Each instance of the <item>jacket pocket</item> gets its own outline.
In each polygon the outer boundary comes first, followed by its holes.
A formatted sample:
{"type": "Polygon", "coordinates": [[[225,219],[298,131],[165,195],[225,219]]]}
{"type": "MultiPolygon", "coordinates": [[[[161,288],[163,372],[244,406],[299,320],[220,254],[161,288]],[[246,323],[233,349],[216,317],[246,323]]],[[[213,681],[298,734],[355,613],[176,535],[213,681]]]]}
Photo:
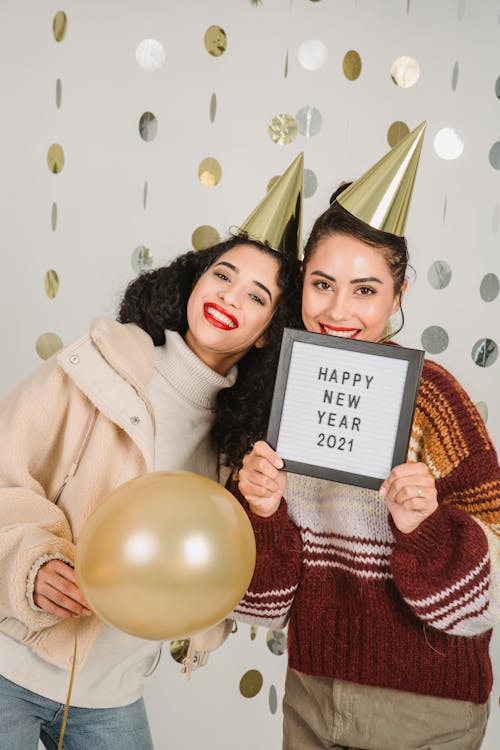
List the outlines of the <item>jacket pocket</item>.
{"type": "Polygon", "coordinates": [[[14,640],[26,644],[31,644],[35,642],[39,634],[38,632],[30,629],[23,623],[19,620],[13,617],[0,617],[0,631],[14,640]]]}

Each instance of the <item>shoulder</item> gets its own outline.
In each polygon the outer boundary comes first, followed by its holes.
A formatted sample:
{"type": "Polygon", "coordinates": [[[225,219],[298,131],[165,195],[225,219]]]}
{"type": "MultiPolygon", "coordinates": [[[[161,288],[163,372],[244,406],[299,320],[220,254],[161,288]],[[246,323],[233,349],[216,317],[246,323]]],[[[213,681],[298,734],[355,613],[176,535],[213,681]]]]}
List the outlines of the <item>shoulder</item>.
{"type": "Polygon", "coordinates": [[[432,360],[425,359],[423,366],[417,398],[417,403],[435,400],[447,402],[450,408],[454,406],[457,408],[470,406],[475,409],[469,396],[465,390],[454,375],[440,364],[432,360]]]}
{"type": "Polygon", "coordinates": [[[441,365],[431,360],[425,359],[417,397],[415,415],[415,423],[425,432],[431,430],[442,441],[448,440],[444,435],[453,435],[452,443],[476,444],[485,449],[491,448],[491,442],[483,420],[471,399],[454,375],[441,365]]]}
{"type": "MultiPolygon", "coordinates": [[[[150,380],[153,370],[154,344],[149,334],[133,323],[123,324],[109,318],[98,318],[93,321],[88,334],[73,345],[72,352],[80,345],[83,349],[89,346],[97,350],[99,354],[109,366],[129,382],[141,388],[150,380]]],[[[66,360],[69,353],[66,349],[66,360]]]]}
{"type": "Polygon", "coordinates": [[[115,351],[120,352],[126,351],[128,352],[133,351],[133,347],[137,346],[141,349],[152,350],[153,346],[152,340],[148,333],[135,324],[131,323],[124,324],[109,318],[97,318],[91,322],[88,336],[97,347],[105,349],[110,348],[115,351]]]}

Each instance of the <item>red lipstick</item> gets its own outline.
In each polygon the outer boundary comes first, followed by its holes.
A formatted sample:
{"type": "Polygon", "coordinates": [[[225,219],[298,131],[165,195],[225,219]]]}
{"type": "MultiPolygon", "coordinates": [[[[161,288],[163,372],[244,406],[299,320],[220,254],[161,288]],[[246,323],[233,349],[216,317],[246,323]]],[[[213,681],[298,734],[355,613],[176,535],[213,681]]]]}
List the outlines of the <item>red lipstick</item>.
{"type": "Polygon", "coordinates": [[[203,308],[203,313],[206,320],[212,325],[223,330],[233,330],[238,327],[238,320],[218,304],[210,302],[205,304],[203,308]]]}

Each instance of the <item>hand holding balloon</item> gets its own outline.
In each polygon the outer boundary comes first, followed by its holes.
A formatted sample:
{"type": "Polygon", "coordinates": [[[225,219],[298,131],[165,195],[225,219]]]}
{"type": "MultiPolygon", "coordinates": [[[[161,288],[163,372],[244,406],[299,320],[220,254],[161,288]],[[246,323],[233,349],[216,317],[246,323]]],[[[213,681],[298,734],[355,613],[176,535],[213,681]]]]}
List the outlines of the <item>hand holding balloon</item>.
{"type": "Polygon", "coordinates": [[[186,472],[154,472],[127,482],[110,493],[88,520],[78,540],[76,551],[76,572],[81,589],[92,609],[102,620],[132,635],[155,640],[183,638],[206,629],[221,621],[241,599],[252,577],[255,563],[255,541],[249,520],[237,500],[218,483],[201,476],[186,472]]]}
{"type": "Polygon", "coordinates": [[[57,559],[53,559],[42,565],[38,571],[34,581],[33,600],[36,605],[50,614],[54,614],[64,619],[70,617],[87,616],[91,614],[88,605],[78,587],[75,572],[69,564],[57,559]]]}

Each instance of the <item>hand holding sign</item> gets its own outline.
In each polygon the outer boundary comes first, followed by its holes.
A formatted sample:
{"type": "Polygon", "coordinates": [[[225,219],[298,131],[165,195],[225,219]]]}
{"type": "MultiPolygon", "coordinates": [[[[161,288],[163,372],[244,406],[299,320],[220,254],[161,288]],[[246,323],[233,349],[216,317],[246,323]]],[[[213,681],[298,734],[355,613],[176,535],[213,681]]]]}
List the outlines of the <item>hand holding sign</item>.
{"type": "Polygon", "coordinates": [[[429,516],[435,511],[438,506],[435,481],[426,464],[422,463],[405,463],[394,468],[387,479],[381,485],[379,493],[386,501],[387,507],[399,531],[406,534],[411,533],[429,516]]]}
{"type": "Polygon", "coordinates": [[[257,441],[254,446],[251,453],[243,458],[243,466],[239,473],[239,490],[248,502],[252,513],[262,517],[268,517],[274,514],[278,508],[286,488],[287,476],[285,472],[279,470],[283,465],[283,461],[269,445],[263,441],[257,441]]]}

